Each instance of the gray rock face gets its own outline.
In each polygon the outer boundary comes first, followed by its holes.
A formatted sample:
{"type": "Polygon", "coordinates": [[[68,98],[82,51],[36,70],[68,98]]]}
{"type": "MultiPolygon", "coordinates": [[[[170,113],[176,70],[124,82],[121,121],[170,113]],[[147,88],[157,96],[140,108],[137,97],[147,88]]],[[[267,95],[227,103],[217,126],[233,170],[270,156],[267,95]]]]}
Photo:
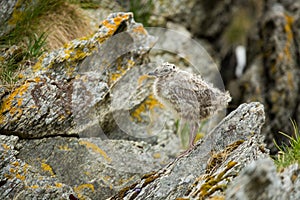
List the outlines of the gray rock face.
{"type": "Polygon", "coordinates": [[[41,166],[44,170],[51,174],[45,174],[43,175],[38,172],[37,173],[37,169],[27,164],[24,160],[16,158],[19,152],[20,151],[16,150],[19,140],[18,136],[6,136],[0,135],[0,164],[1,168],[0,173],[0,198],[4,200],[15,199],[69,199],[69,195],[76,194],[71,187],[59,181],[52,173],[53,173],[47,164],[42,164],[41,166]]]}
{"type": "MultiPolygon", "coordinates": [[[[113,101],[114,89],[119,81],[130,69],[141,65],[146,68],[148,67],[143,64],[147,53],[153,44],[154,38],[148,35],[141,25],[134,22],[133,17],[131,13],[114,13],[109,16],[102,23],[99,29],[95,34],[88,38],[78,39],[72,41],[64,47],[52,52],[42,55],[33,68],[31,74],[24,83],[17,87],[7,95],[2,96],[2,100],[0,112],[0,128],[1,132],[7,135],[17,135],[23,138],[39,138],[47,136],[62,135],[76,135],[93,130],[96,132],[101,132],[113,129],[115,125],[112,119],[112,115],[110,102],[113,101]]],[[[122,109],[122,105],[127,102],[132,93],[136,92],[136,88],[130,87],[133,90],[123,91],[123,96],[118,96],[123,104],[114,104],[113,112],[122,109]]],[[[134,70],[130,75],[136,78],[131,80],[125,85],[138,86],[138,78],[142,75],[143,71],[134,70]]],[[[136,101],[131,101],[132,104],[130,108],[133,108],[142,102],[150,94],[143,92],[143,95],[136,101]]],[[[128,114],[135,111],[126,110],[128,114]]],[[[139,117],[139,112],[135,117],[139,117]]]]}
{"type": "Polygon", "coordinates": [[[162,169],[150,175],[143,177],[142,179],[126,189],[121,190],[118,194],[109,199],[174,199],[180,197],[196,197],[203,198],[215,195],[219,187],[224,186],[223,180],[228,182],[248,163],[259,158],[263,158],[267,156],[267,151],[264,147],[260,130],[264,122],[264,115],[263,106],[258,103],[252,103],[248,104],[243,104],[236,110],[231,113],[196,146],[195,150],[188,155],[177,159],[162,169]],[[207,181],[213,181],[213,184],[206,187],[207,181]]]}
{"type": "Polygon", "coordinates": [[[226,198],[236,200],[277,199],[299,199],[299,170],[300,170],[298,165],[292,165],[286,168],[283,172],[277,173],[276,168],[273,161],[269,158],[252,162],[242,170],[240,174],[232,183],[227,189],[226,198]]]}
{"type": "Polygon", "coordinates": [[[265,6],[266,10],[260,18],[257,28],[250,34],[248,46],[249,62],[249,69],[241,80],[241,91],[243,91],[242,102],[249,100],[257,100],[261,102],[265,105],[266,113],[266,125],[263,130],[266,134],[266,141],[272,152],[276,151],[273,142],[274,137],[278,141],[285,141],[288,139],[277,132],[280,130],[289,134],[293,132],[289,118],[294,119],[299,124],[299,118],[297,110],[299,107],[299,87],[300,83],[298,77],[300,73],[299,64],[299,40],[300,36],[299,29],[299,9],[295,9],[300,6],[298,1],[282,1],[282,3],[274,3],[274,1],[270,1],[265,6]]]}
{"type": "Polygon", "coordinates": [[[228,192],[225,196],[229,199],[243,199],[247,200],[254,199],[287,199],[287,197],[283,190],[280,186],[281,186],[280,180],[276,173],[276,167],[271,159],[266,159],[250,163],[233,182],[231,186],[228,188],[228,192]]]}
{"type": "Polygon", "coordinates": [[[2,36],[10,31],[10,30],[15,27],[9,21],[12,17],[13,12],[15,11],[15,7],[17,3],[17,0],[9,0],[5,1],[1,1],[0,4],[0,36],[2,36]]]}

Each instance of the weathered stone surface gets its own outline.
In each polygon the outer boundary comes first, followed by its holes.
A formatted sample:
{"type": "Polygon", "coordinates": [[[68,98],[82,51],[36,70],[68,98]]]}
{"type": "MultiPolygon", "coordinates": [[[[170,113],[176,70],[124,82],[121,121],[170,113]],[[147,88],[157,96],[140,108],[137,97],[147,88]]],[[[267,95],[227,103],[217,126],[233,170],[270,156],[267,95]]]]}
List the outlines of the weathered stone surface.
{"type": "MultiPolygon", "coordinates": [[[[105,124],[107,129],[111,129],[114,125],[112,121],[107,121],[111,116],[109,103],[111,100],[110,91],[122,77],[126,73],[135,66],[142,65],[146,54],[153,44],[154,38],[148,35],[141,25],[134,22],[133,17],[131,13],[116,13],[111,15],[101,23],[99,30],[89,38],[75,39],[64,47],[52,52],[44,54],[35,65],[31,74],[24,83],[14,89],[10,94],[3,97],[0,111],[0,129],[2,133],[9,135],[17,135],[23,138],[39,138],[52,135],[77,135],[86,130],[97,129],[98,133],[104,130],[98,124],[105,124]],[[101,116],[96,112],[100,110],[101,116]]],[[[142,72],[136,71],[136,73],[132,74],[136,81],[142,72]]],[[[137,103],[132,105],[132,107],[142,102],[148,94],[146,94],[137,103]]],[[[120,97],[124,103],[128,101],[120,97]]],[[[131,91],[126,91],[128,93],[129,95],[131,91]]]]}
{"type": "Polygon", "coordinates": [[[177,159],[162,169],[152,174],[143,177],[142,179],[131,186],[119,191],[119,193],[110,199],[173,199],[186,196],[189,197],[196,196],[200,198],[210,196],[219,190],[218,183],[224,181],[227,176],[231,179],[238,173],[240,169],[248,163],[259,158],[266,157],[267,151],[264,147],[260,130],[264,122],[264,113],[263,106],[258,103],[251,103],[247,104],[243,104],[229,115],[199,143],[197,144],[195,149],[188,155],[177,159]],[[205,187],[207,182],[214,179],[215,181],[210,188],[205,187]],[[232,173],[234,175],[227,175],[232,173]],[[197,193],[190,193],[194,191],[197,193]]]}
{"type": "Polygon", "coordinates": [[[6,1],[1,1],[0,4],[0,36],[2,36],[7,33],[13,28],[14,28],[13,23],[12,17],[15,7],[17,3],[17,0],[8,0],[6,1]],[[11,18],[11,22],[9,21],[11,18]]]}
{"type": "Polygon", "coordinates": [[[75,193],[71,187],[61,182],[55,177],[53,173],[49,167],[46,163],[42,163],[40,167],[43,169],[45,175],[38,173],[36,168],[30,165],[23,160],[17,158],[18,153],[17,147],[19,139],[17,136],[6,136],[0,135],[0,164],[1,168],[0,173],[0,198],[4,200],[13,199],[43,199],[69,199],[69,195],[75,195],[75,193]]]}
{"type": "MultiPolygon", "coordinates": [[[[24,163],[34,169],[33,174],[35,176],[40,175],[49,179],[53,179],[60,183],[72,188],[70,192],[75,196],[81,198],[100,199],[104,199],[116,193],[119,189],[130,185],[142,177],[142,175],[159,169],[170,161],[169,155],[163,153],[163,147],[157,146],[153,146],[144,142],[137,142],[118,140],[103,140],[99,138],[87,138],[83,139],[60,137],[48,138],[32,140],[22,140],[17,144],[19,153],[16,156],[19,162],[24,163]]],[[[15,194],[21,191],[12,189],[11,192],[5,187],[0,189],[5,192],[15,194]]],[[[32,184],[40,181],[31,178],[25,180],[32,184]]],[[[45,184],[50,184],[50,180],[47,180],[45,184]]],[[[41,196],[48,194],[41,192],[41,196]]],[[[6,173],[7,169],[2,172],[6,173]]],[[[37,190],[39,188],[32,188],[37,190]]]]}
{"type": "Polygon", "coordinates": [[[292,165],[288,167],[282,172],[278,173],[275,166],[273,161],[269,158],[252,162],[242,170],[242,171],[227,189],[226,198],[235,200],[266,199],[299,199],[299,172],[300,170],[298,165],[292,165]]]}
{"type": "Polygon", "coordinates": [[[240,83],[236,83],[242,94],[240,102],[257,100],[261,102],[265,105],[266,113],[266,126],[263,128],[266,135],[266,141],[272,152],[276,152],[273,141],[274,137],[279,144],[283,141],[288,139],[277,132],[282,131],[292,135],[292,126],[289,119],[294,119],[299,125],[300,121],[297,109],[299,109],[299,87],[300,83],[298,78],[300,73],[299,50],[299,41],[300,37],[299,26],[300,19],[299,10],[299,2],[295,1],[281,1],[284,3],[274,3],[274,1],[268,1],[264,14],[260,17],[257,28],[250,34],[248,46],[249,58],[248,69],[244,76],[241,78],[240,83]]]}

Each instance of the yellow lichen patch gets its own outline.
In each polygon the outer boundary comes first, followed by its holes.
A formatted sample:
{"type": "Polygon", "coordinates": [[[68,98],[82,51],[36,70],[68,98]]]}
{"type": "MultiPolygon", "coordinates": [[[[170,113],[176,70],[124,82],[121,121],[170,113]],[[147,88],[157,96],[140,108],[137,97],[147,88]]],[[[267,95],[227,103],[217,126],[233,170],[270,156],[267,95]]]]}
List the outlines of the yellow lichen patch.
{"type": "Polygon", "coordinates": [[[142,25],[140,26],[138,26],[133,29],[133,33],[134,32],[146,35],[147,33],[145,29],[144,29],[142,25]]]}
{"type": "Polygon", "coordinates": [[[286,44],[284,48],[284,53],[288,60],[291,60],[292,55],[291,54],[290,49],[293,38],[293,34],[292,29],[291,27],[294,21],[294,20],[291,16],[285,15],[286,25],[285,23],[284,29],[286,34],[287,40],[286,44]]]}
{"type": "Polygon", "coordinates": [[[8,179],[13,179],[13,176],[10,174],[4,174],[4,177],[8,179]]]}
{"type": "Polygon", "coordinates": [[[229,145],[222,151],[217,153],[213,153],[211,156],[211,157],[208,162],[206,169],[206,173],[210,173],[225,160],[232,151],[233,151],[240,145],[244,142],[243,140],[239,140],[229,145]]]}
{"type": "Polygon", "coordinates": [[[23,171],[25,175],[27,172],[27,170],[29,166],[26,162],[23,167],[23,171]]]}
{"type": "Polygon", "coordinates": [[[31,186],[30,187],[30,188],[35,189],[39,188],[39,186],[37,185],[33,185],[31,186]]]}
{"type": "MultiPolygon", "coordinates": [[[[9,95],[7,99],[6,98],[2,104],[0,112],[2,113],[8,111],[8,110],[12,110],[11,107],[13,101],[18,95],[18,98],[22,99],[22,95],[27,91],[29,85],[26,81],[26,83],[17,88],[9,95]]],[[[13,114],[15,113],[10,113],[13,114]]]]}
{"type": "Polygon", "coordinates": [[[125,183],[125,184],[130,182],[131,181],[135,178],[135,176],[131,176],[133,177],[130,177],[126,179],[120,179],[119,178],[118,185],[121,185],[125,183]]]}
{"type": "Polygon", "coordinates": [[[126,14],[124,15],[119,15],[113,18],[113,22],[112,24],[110,20],[104,20],[102,23],[103,27],[104,25],[108,30],[109,28],[108,35],[112,35],[117,29],[121,23],[122,22],[129,19],[130,15],[131,14],[126,14]]]}
{"type": "Polygon", "coordinates": [[[94,185],[92,184],[82,184],[76,187],[74,187],[74,192],[78,195],[79,199],[82,199],[83,196],[82,193],[84,189],[88,189],[92,190],[92,192],[96,191],[94,189],[94,185]]]}
{"type": "Polygon", "coordinates": [[[148,110],[152,111],[155,108],[163,108],[163,105],[151,94],[138,106],[131,112],[131,117],[138,122],[142,122],[143,120],[141,116],[141,113],[143,113],[147,111],[148,110]]]}
{"type": "Polygon", "coordinates": [[[16,25],[18,21],[22,20],[23,13],[21,11],[21,7],[23,4],[24,3],[23,0],[18,0],[15,5],[14,10],[12,14],[12,17],[9,19],[8,24],[11,25],[16,25]]]}
{"type": "Polygon", "coordinates": [[[8,145],[3,143],[2,146],[5,150],[9,150],[10,148],[8,145]]]}
{"type": "Polygon", "coordinates": [[[24,181],[25,180],[25,176],[18,174],[16,174],[16,178],[21,180],[24,181]]]}
{"type": "Polygon", "coordinates": [[[122,65],[119,65],[114,73],[111,73],[109,82],[110,84],[111,85],[121,78],[127,71],[128,70],[134,66],[135,62],[132,60],[128,60],[126,66],[122,67],[122,65]]]}
{"type": "Polygon", "coordinates": [[[69,145],[65,144],[67,145],[62,145],[58,147],[60,150],[69,151],[73,150],[67,146],[69,145]]]}
{"type": "Polygon", "coordinates": [[[61,183],[57,183],[56,181],[55,185],[56,187],[60,188],[64,185],[61,183]]]}
{"type": "Polygon", "coordinates": [[[153,158],[157,159],[161,158],[161,154],[159,153],[155,153],[151,156],[153,156],[153,158]]]}
{"type": "MultiPolygon", "coordinates": [[[[227,185],[228,184],[220,184],[220,182],[224,180],[228,182],[230,177],[233,178],[237,175],[235,174],[227,174],[229,175],[225,176],[226,173],[236,165],[237,165],[237,162],[233,161],[229,161],[227,165],[224,170],[217,174],[212,176],[208,175],[205,177],[205,181],[201,186],[201,187],[192,193],[192,197],[197,197],[197,195],[199,199],[205,199],[207,198],[215,192],[218,191],[223,191],[226,189],[227,185]]],[[[196,180],[199,181],[199,179],[196,180]]]]}
{"type": "Polygon", "coordinates": [[[122,21],[123,21],[123,17],[118,16],[113,19],[113,20],[116,26],[119,26],[122,21]]]}
{"type": "Polygon", "coordinates": [[[291,41],[293,38],[293,34],[292,29],[291,27],[294,22],[294,21],[293,17],[289,16],[290,15],[285,15],[286,24],[285,25],[285,32],[287,33],[287,37],[288,41],[291,41]]]}
{"type": "Polygon", "coordinates": [[[142,86],[140,85],[142,84],[144,80],[148,79],[150,77],[147,75],[143,75],[139,77],[138,82],[138,86],[142,86]]]}
{"type": "Polygon", "coordinates": [[[32,67],[33,72],[37,72],[37,71],[41,70],[42,66],[43,59],[46,57],[47,53],[44,53],[44,54],[40,56],[36,64],[33,66],[32,67]]]}
{"type": "Polygon", "coordinates": [[[101,149],[96,145],[90,142],[81,140],[79,143],[80,145],[84,145],[88,148],[93,150],[94,152],[98,153],[105,158],[106,161],[107,159],[107,162],[111,162],[111,158],[106,154],[106,152],[101,149]]]}
{"type": "Polygon", "coordinates": [[[41,166],[42,170],[50,173],[51,176],[55,176],[55,175],[51,166],[43,162],[42,161],[41,166]]]}
{"type": "Polygon", "coordinates": [[[211,196],[213,197],[209,197],[208,200],[225,200],[225,196],[211,196]]]}
{"type": "Polygon", "coordinates": [[[16,167],[20,165],[21,164],[17,161],[15,161],[11,163],[12,165],[16,167]]]}
{"type": "Polygon", "coordinates": [[[294,82],[295,84],[295,80],[294,75],[291,71],[289,71],[286,73],[287,79],[287,83],[290,89],[294,89],[295,87],[294,82]]]}

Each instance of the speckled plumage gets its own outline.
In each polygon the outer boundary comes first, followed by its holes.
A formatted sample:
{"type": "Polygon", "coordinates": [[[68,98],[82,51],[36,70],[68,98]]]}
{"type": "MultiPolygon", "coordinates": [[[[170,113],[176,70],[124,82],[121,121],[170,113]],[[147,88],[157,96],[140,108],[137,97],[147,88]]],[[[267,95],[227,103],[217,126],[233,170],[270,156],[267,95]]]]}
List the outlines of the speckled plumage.
{"type": "Polygon", "coordinates": [[[180,117],[184,120],[190,122],[192,131],[190,139],[190,146],[193,147],[193,141],[197,131],[198,123],[202,120],[208,117],[217,112],[217,111],[226,107],[231,98],[228,92],[223,92],[217,88],[213,87],[212,84],[206,82],[198,75],[193,74],[179,69],[173,64],[168,63],[164,63],[157,67],[154,72],[149,73],[150,76],[155,76],[155,81],[153,86],[153,90],[156,97],[160,102],[168,107],[174,111],[180,117]]]}

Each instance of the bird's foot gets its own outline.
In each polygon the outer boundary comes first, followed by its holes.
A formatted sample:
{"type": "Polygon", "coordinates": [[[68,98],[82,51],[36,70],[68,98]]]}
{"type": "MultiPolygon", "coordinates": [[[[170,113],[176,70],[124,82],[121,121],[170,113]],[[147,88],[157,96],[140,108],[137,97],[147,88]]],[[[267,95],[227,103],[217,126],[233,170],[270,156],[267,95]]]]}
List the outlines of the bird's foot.
{"type": "Polygon", "coordinates": [[[193,144],[191,144],[188,149],[184,150],[186,151],[181,152],[177,158],[179,158],[183,157],[187,155],[194,149],[195,145],[193,144]]]}

